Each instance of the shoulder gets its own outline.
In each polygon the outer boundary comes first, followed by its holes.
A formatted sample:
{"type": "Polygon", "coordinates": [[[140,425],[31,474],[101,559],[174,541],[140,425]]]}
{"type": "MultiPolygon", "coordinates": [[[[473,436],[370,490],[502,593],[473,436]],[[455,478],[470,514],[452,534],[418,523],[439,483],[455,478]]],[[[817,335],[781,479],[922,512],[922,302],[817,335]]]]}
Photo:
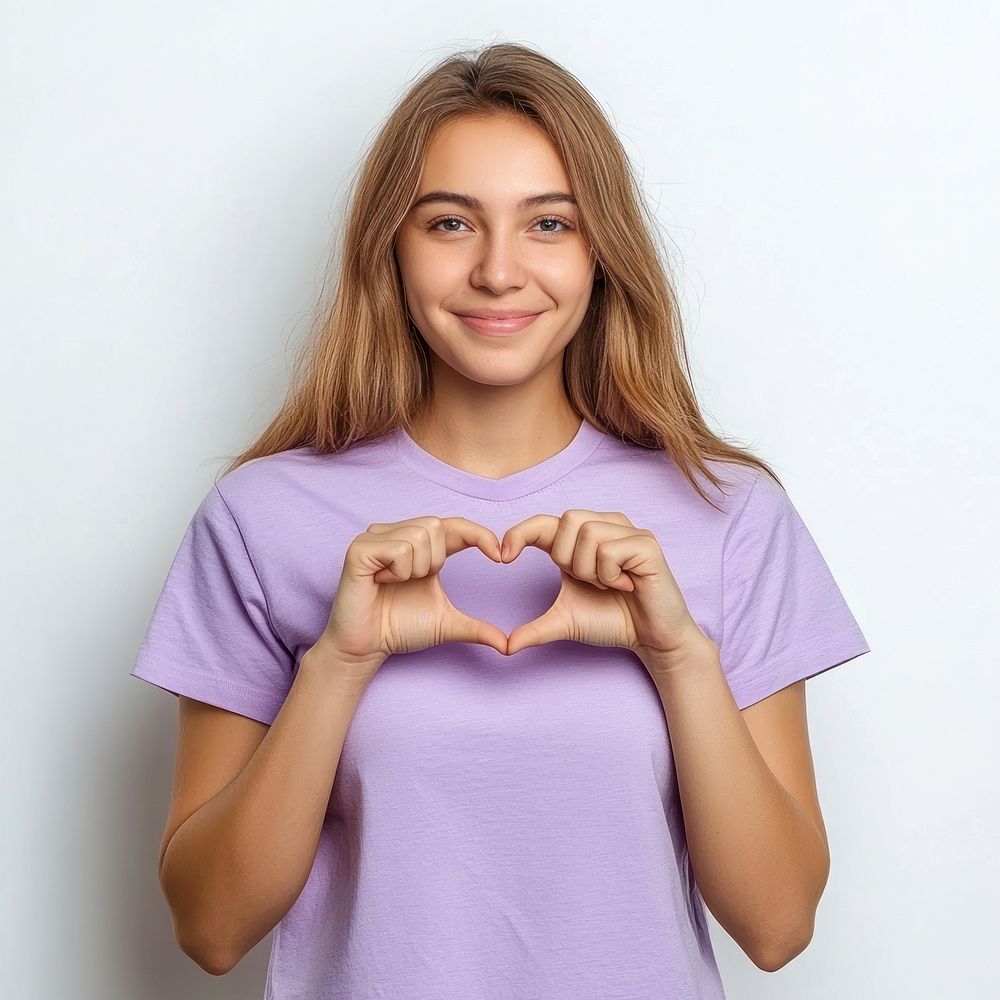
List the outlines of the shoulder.
{"type": "Polygon", "coordinates": [[[315,473],[315,466],[321,457],[309,446],[279,452],[253,459],[240,465],[220,478],[213,488],[231,509],[240,509],[274,499],[285,500],[292,494],[303,488],[315,473]]]}
{"type": "Polygon", "coordinates": [[[337,452],[322,452],[311,446],[297,447],[250,460],[222,476],[213,487],[209,495],[216,494],[215,503],[223,502],[238,524],[252,528],[283,524],[289,521],[308,522],[313,518],[340,509],[358,497],[384,486],[385,467],[392,461],[391,437],[385,436],[356,442],[337,452]]]}
{"type": "Polygon", "coordinates": [[[252,459],[223,476],[216,484],[216,489],[235,514],[266,509],[281,509],[305,499],[314,499],[320,496],[331,499],[351,493],[368,479],[380,477],[393,458],[391,435],[356,442],[337,452],[322,452],[309,445],[277,452],[252,459]]]}
{"type": "Polygon", "coordinates": [[[724,512],[730,525],[738,522],[745,518],[778,511],[789,502],[785,489],[770,475],[760,467],[732,461],[722,461],[713,459],[705,461],[708,467],[722,482],[722,487],[717,489],[706,479],[705,484],[713,500],[724,512]]]}
{"type": "Polygon", "coordinates": [[[766,471],[756,466],[733,462],[712,461],[707,463],[717,477],[724,481],[723,489],[717,490],[706,481],[707,491],[721,512],[716,518],[724,553],[732,555],[747,547],[768,547],[778,534],[797,535],[802,521],[785,488],[766,471]]]}
{"type": "Polygon", "coordinates": [[[765,479],[762,492],[770,495],[769,483],[780,489],[766,472],[754,465],[733,460],[702,456],[702,464],[715,482],[703,471],[693,466],[689,467],[690,479],[676,458],[663,449],[643,446],[608,434],[599,453],[589,464],[594,480],[629,484],[634,494],[641,498],[648,497],[654,506],[669,504],[673,517],[687,520],[699,530],[715,532],[726,528],[742,510],[758,482],[765,479]]]}

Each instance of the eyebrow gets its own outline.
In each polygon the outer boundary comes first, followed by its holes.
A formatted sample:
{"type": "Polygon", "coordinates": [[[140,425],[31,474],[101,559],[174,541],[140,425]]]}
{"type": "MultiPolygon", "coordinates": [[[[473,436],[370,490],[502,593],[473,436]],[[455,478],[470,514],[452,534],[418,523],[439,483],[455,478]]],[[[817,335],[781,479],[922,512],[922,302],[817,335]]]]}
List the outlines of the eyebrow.
{"type": "MultiPolygon", "coordinates": [[[[477,198],[462,194],[435,189],[414,202],[410,209],[416,209],[429,204],[444,202],[455,203],[474,211],[481,211],[484,206],[477,198]]],[[[521,200],[516,207],[520,210],[525,210],[547,204],[561,202],[577,205],[577,201],[570,193],[554,191],[528,196],[521,200]]]]}

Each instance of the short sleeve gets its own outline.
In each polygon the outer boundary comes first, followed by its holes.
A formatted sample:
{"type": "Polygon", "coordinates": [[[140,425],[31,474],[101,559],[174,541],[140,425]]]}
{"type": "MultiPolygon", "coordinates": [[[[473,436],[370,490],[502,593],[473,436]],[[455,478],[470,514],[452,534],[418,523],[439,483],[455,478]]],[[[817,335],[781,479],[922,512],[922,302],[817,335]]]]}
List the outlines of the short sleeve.
{"type": "Polygon", "coordinates": [[[815,542],[784,489],[763,471],[752,483],[746,500],[727,531],[723,559],[723,626],[719,646],[721,663],[737,705],[741,710],[798,680],[807,679],[871,650],[815,542]]]}
{"type": "Polygon", "coordinates": [[[294,658],[274,629],[265,596],[239,527],[217,486],[212,488],[194,513],[173,559],[130,674],[176,695],[184,695],[271,725],[294,680],[294,658]]]}

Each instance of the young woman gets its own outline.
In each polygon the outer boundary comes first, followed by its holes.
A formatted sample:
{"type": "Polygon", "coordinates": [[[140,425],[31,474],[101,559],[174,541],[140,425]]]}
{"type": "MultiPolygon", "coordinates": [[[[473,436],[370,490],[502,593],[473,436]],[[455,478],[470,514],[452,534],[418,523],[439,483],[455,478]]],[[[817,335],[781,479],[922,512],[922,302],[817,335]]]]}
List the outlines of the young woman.
{"type": "Polygon", "coordinates": [[[224,974],[274,928],[266,997],[723,998],[704,905],[760,969],[777,970],[807,946],[830,864],[807,738],[804,680],[870,649],[817,547],[778,480],[762,460],[714,435],[698,412],[675,299],[623,149],[596,102],[571,74],[531,48],[505,43],[445,59],[411,87],[383,125],[356,180],[335,292],[301,354],[287,402],[257,442],[231,464],[191,518],[131,673],[180,697],[175,783],[158,865],[180,948],[209,973],[224,974]]]}

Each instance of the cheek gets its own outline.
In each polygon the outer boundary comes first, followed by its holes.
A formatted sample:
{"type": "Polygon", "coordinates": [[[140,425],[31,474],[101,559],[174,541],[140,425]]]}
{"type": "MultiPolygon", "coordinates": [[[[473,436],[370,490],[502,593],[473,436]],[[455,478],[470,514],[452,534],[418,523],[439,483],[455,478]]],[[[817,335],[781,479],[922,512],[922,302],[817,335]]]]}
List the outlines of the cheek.
{"type": "Polygon", "coordinates": [[[546,253],[538,253],[534,262],[538,273],[547,273],[554,279],[568,286],[574,285],[578,286],[584,281],[590,266],[590,260],[586,248],[579,240],[571,240],[558,247],[550,247],[546,253]]]}
{"type": "Polygon", "coordinates": [[[468,267],[452,253],[442,252],[433,247],[422,247],[418,250],[408,251],[404,249],[396,255],[404,281],[411,293],[427,300],[444,297],[453,291],[456,279],[468,274],[468,267]]]}
{"type": "Polygon", "coordinates": [[[538,273],[538,280],[547,286],[547,290],[557,299],[566,300],[573,300],[586,293],[593,281],[593,277],[587,256],[575,256],[549,260],[538,273]]]}

